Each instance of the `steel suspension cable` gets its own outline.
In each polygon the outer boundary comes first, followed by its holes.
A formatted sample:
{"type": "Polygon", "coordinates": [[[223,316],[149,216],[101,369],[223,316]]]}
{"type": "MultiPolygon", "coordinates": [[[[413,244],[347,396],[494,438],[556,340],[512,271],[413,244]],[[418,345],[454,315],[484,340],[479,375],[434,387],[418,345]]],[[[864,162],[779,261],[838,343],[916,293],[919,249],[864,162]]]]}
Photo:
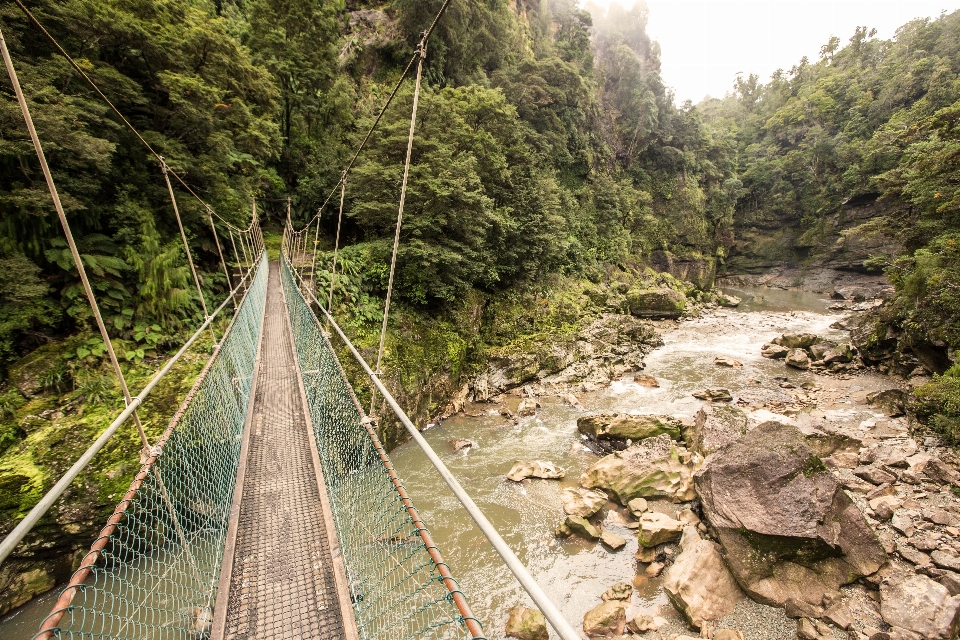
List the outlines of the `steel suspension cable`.
{"type": "Polygon", "coordinates": [[[329,290],[327,310],[332,314],[332,304],[335,280],[336,280],[336,271],[340,234],[345,195],[346,179],[346,173],[345,171],[341,181],[341,191],[340,204],[337,222],[334,250],[332,261],[330,286],[329,290]]]}
{"type": "MultiPolygon", "coordinates": [[[[396,261],[399,245],[403,214],[408,182],[416,124],[416,120],[421,84],[423,63],[426,53],[426,35],[419,44],[418,53],[419,57],[407,146],[395,234],[392,252],[388,284],[376,363],[376,375],[382,375],[381,366],[385,343],[395,271],[396,261]]],[[[371,404],[369,413],[373,415],[376,398],[376,386],[373,386],[371,392],[371,404]]]]}
{"type": "MultiPolygon", "coordinates": [[[[184,247],[187,259],[200,300],[205,320],[209,315],[204,296],[196,269],[193,261],[188,242],[180,214],[176,198],[169,178],[167,165],[161,155],[160,160],[162,170],[168,190],[184,247]]],[[[213,345],[217,343],[216,335],[211,323],[210,329],[213,345]]]]}
{"type": "MultiPolygon", "coordinates": [[[[212,212],[209,207],[207,208],[208,218],[214,238],[219,258],[226,278],[227,288],[231,290],[233,288],[231,279],[224,256],[214,221],[212,212]]],[[[238,307],[237,303],[235,299],[233,299],[235,309],[238,307]]]]}

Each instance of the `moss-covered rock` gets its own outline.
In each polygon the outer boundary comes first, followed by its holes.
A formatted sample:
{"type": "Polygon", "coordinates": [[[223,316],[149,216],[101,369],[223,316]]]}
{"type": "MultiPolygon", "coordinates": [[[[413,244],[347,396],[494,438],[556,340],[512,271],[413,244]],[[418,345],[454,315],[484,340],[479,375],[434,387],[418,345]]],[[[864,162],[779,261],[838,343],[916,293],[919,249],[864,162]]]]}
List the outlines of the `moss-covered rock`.
{"type": "Polygon", "coordinates": [[[613,414],[601,414],[579,418],[577,422],[578,431],[593,438],[605,440],[617,440],[638,442],[642,440],[664,434],[675,440],[680,440],[682,423],[678,420],[669,416],[653,415],[637,415],[617,413],[613,414]]]}
{"type": "Polygon", "coordinates": [[[662,287],[655,289],[635,289],[628,292],[627,297],[628,308],[631,314],[637,317],[648,318],[676,318],[681,316],[686,309],[687,303],[686,296],[679,292],[669,288],[662,287]]]}

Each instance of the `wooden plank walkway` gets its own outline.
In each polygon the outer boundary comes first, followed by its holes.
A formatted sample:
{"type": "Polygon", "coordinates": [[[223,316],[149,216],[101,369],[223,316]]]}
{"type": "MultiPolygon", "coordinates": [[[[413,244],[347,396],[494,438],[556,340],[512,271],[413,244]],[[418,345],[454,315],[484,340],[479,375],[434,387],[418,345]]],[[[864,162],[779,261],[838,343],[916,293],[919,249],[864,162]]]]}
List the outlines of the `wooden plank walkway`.
{"type": "Polygon", "coordinates": [[[313,638],[356,638],[355,624],[333,527],[328,511],[320,466],[302,388],[277,263],[270,263],[264,322],[255,381],[253,406],[248,421],[238,482],[243,486],[235,495],[221,584],[212,634],[214,640],[313,638]]]}

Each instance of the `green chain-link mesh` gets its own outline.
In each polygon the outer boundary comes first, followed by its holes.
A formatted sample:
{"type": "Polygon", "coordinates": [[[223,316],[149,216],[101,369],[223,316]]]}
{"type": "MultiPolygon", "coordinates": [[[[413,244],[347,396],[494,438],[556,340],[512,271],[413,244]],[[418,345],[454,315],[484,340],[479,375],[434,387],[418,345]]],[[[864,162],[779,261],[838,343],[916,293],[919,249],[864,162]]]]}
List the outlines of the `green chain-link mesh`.
{"type": "Polygon", "coordinates": [[[348,577],[359,634],[363,639],[438,638],[471,638],[470,634],[419,533],[388,473],[392,466],[385,454],[380,454],[362,422],[364,416],[334,352],[316,316],[304,299],[285,259],[281,259],[284,291],[334,522],[348,577]]]}
{"type": "Polygon", "coordinates": [[[174,639],[195,640],[209,632],[238,466],[243,428],[249,400],[255,358],[264,307],[268,269],[264,255],[251,286],[220,349],[193,390],[184,409],[172,419],[173,428],[162,448],[162,454],[143,475],[142,481],[108,540],[98,562],[82,586],[77,587],[72,601],[53,633],[60,638],[87,638],[174,639]]]}

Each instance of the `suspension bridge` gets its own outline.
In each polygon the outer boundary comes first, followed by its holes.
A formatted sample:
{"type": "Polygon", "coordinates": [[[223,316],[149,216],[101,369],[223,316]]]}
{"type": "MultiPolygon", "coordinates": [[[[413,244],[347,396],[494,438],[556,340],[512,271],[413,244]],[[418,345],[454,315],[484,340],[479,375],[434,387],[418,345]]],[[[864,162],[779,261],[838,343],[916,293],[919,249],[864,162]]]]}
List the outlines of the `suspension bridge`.
{"type": "Polygon", "coordinates": [[[206,321],[138,394],[131,395],[90,285],[5,41],[0,32],[0,50],[86,295],[127,406],[0,544],[1,564],[119,429],[132,420],[141,440],[140,469],[34,638],[228,639],[265,638],[486,638],[482,621],[475,617],[463,592],[377,436],[375,418],[360,405],[352,384],[370,384],[372,395],[400,421],[561,638],[580,638],[409,419],[380,378],[427,41],[451,0],[445,1],[367,134],[316,215],[300,230],[291,223],[289,205],[279,260],[268,260],[254,199],[249,226],[240,228],[217,215],[148,143],[21,2],[15,2],[158,161],[206,321]],[[416,71],[413,105],[380,342],[375,365],[370,367],[331,314],[344,198],[349,172],[413,67],[416,71]],[[159,440],[150,443],[136,411],[172,367],[206,330],[213,336],[213,353],[159,440]],[[203,204],[230,291],[216,309],[207,304],[179,211],[174,182],[203,204]],[[340,206],[328,291],[318,291],[317,264],[321,214],[339,190],[340,206]],[[353,357],[365,376],[351,382],[337,352],[353,357]],[[225,330],[217,336],[215,319],[233,312],[225,330]]]}

